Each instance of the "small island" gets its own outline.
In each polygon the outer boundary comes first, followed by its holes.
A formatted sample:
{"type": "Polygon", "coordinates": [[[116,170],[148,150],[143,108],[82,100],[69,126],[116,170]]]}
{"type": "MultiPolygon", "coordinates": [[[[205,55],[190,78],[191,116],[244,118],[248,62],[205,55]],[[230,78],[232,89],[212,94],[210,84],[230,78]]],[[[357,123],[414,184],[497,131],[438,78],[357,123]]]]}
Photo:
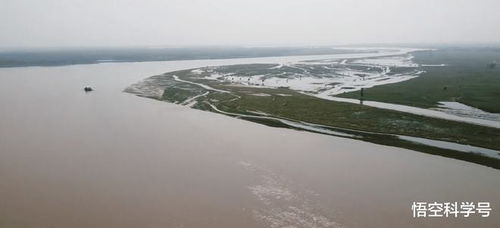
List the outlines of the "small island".
{"type": "Polygon", "coordinates": [[[497,124],[500,119],[498,96],[491,95],[496,91],[500,91],[500,70],[483,65],[481,60],[500,58],[500,53],[489,50],[440,50],[401,48],[397,49],[380,49],[367,53],[357,53],[340,57],[293,62],[248,64],[207,67],[171,72],[151,77],[129,87],[124,91],[142,96],[218,113],[276,127],[283,127],[361,140],[384,145],[389,145],[472,162],[500,169],[500,128],[497,124]],[[483,58],[471,57],[470,53],[482,52],[483,58]],[[457,104],[467,110],[456,108],[457,104]]]}

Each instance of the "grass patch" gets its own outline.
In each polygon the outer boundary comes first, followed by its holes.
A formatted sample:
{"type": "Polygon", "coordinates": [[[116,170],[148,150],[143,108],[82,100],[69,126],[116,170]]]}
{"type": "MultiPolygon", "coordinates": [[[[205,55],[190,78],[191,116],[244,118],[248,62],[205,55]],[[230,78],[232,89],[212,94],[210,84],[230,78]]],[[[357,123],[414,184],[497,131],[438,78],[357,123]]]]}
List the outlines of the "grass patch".
{"type": "Polygon", "coordinates": [[[242,97],[238,99],[229,99],[229,95],[221,94],[212,94],[207,97],[219,101],[215,104],[223,111],[239,113],[245,113],[249,110],[258,110],[275,116],[330,126],[351,129],[389,134],[405,135],[453,142],[472,145],[494,149],[500,149],[500,129],[492,128],[470,124],[427,117],[400,112],[375,108],[361,105],[331,101],[305,95],[287,89],[276,89],[228,87],[223,87],[242,97]],[[255,93],[266,93],[272,96],[252,96],[246,95],[250,89],[255,93]],[[293,96],[281,96],[277,95],[285,92],[293,96]]]}

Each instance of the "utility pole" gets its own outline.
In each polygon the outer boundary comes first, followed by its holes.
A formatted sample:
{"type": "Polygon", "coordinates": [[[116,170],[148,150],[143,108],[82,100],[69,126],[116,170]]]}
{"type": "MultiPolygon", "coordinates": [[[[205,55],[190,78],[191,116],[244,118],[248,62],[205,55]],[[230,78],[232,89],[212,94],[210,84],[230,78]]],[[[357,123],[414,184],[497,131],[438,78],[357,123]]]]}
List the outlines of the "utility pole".
{"type": "Polygon", "coordinates": [[[360,104],[363,105],[364,95],[364,88],[361,88],[360,93],[360,104]]]}

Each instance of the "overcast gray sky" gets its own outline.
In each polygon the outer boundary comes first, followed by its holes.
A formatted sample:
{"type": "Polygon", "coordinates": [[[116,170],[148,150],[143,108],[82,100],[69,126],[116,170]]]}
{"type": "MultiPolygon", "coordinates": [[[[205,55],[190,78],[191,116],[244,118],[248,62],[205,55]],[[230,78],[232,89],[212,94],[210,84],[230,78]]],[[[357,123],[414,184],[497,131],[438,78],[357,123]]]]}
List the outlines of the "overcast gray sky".
{"type": "Polygon", "coordinates": [[[500,0],[495,0],[0,0],[0,47],[65,46],[173,46],[200,45],[321,45],[362,43],[455,42],[500,42],[500,0]]]}

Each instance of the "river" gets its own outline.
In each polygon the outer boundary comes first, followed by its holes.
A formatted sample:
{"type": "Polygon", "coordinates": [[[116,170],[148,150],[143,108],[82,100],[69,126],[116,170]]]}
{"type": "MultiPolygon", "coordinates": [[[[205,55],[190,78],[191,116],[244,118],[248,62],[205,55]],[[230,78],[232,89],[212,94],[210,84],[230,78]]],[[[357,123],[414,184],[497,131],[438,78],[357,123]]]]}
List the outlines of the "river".
{"type": "Polygon", "coordinates": [[[307,227],[443,227],[494,227],[500,223],[495,206],[500,205],[500,171],[472,163],[349,139],[279,128],[274,128],[218,114],[191,109],[187,107],[143,98],[122,92],[125,87],[152,75],[170,71],[206,66],[275,61],[288,61],[307,57],[126,63],[113,63],[49,67],[2,68],[0,74],[0,226],[5,227],[280,227],[284,226],[307,227]],[[411,205],[412,201],[490,201],[493,208],[492,215],[486,219],[475,215],[470,218],[412,218],[411,205]],[[95,92],[83,93],[83,86],[93,86],[95,92]]]}

